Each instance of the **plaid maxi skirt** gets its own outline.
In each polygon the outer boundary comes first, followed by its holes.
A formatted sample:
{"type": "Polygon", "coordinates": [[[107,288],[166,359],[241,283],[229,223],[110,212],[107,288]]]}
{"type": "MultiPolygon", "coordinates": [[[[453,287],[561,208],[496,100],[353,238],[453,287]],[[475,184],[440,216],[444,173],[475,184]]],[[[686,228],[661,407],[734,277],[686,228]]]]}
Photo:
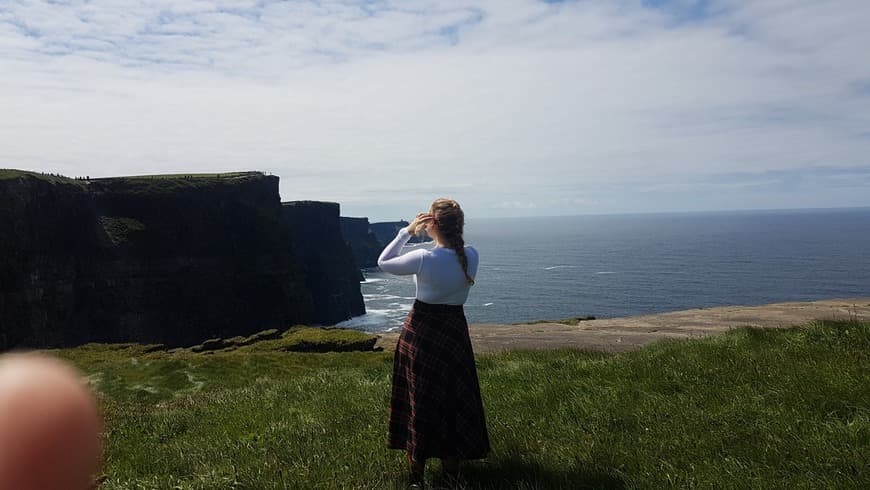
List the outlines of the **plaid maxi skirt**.
{"type": "Polygon", "coordinates": [[[430,304],[417,300],[405,321],[395,350],[388,436],[388,448],[406,450],[416,462],[429,458],[481,459],[485,457],[490,449],[474,356],[468,332],[468,327],[462,306],[430,304]]]}

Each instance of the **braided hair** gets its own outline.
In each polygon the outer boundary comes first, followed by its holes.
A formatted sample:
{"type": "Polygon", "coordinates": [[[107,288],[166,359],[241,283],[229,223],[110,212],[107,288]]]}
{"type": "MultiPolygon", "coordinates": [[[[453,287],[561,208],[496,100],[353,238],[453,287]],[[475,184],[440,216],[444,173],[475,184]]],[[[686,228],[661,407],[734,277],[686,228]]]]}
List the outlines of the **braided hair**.
{"type": "Polygon", "coordinates": [[[474,285],[474,279],[468,274],[468,259],[465,252],[465,246],[463,237],[464,219],[464,214],[458,203],[454,200],[443,198],[439,198],[434,201],[431,206],[431,213],[434,217],[441,237],[444,240],[447,247],[455,251],[466,278],[468,285],[474,285]]]}

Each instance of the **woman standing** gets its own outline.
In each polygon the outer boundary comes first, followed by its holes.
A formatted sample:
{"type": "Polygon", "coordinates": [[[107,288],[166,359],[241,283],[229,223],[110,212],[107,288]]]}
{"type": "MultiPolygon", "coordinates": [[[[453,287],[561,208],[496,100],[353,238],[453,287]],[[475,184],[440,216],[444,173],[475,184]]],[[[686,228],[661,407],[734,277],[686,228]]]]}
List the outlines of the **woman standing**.
{"type": "Polygon", "coordinates": [[[490,449],[475,363],[463,307],[477,272],[479,260],[477,250],[463,243],[464,214],[457,202],[447,199],[436,199],[427,213],[421,213],[405,228],[400,229],[397,236],[381,253],[378,264],[383,271],[399,275],[415,275],[416,300],[405,322],[395,351],[388,440],[388,448],[405,450],[410,464],[412,486],[421,484],[427,458],[440,458],[445,473],[456,474],[460,460],[485,458],[490,449]],[[425,230],[436,243],[433,250],[418,249],[400,256],[402,248],[410,238],[425,230]]]}

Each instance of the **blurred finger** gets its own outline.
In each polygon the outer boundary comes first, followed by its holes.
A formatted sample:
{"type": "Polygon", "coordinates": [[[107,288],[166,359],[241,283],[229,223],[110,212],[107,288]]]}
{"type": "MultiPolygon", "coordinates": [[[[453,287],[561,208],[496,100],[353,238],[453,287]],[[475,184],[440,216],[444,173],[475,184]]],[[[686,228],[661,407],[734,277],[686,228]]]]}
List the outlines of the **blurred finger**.
{"type": "Polygon", "coordinates": [[[95,399],[83,382],[80,374],[68,365],[54,358],[33,354],[0,355],[0,460],[0,489],[81,490],[92,487],[93,475],[98,471],[101,452],[101,421],[95,399]]]}

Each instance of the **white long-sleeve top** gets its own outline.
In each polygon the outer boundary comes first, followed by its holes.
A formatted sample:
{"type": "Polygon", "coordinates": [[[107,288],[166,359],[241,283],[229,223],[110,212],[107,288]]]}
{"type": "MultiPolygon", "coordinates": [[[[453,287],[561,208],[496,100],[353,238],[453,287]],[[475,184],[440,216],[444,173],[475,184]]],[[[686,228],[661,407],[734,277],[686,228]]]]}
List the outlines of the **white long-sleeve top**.
{"type": "MultiPolygon", "coordinates": [[[[383,271],[398,275],[415,275],[416,298],[426,303],[439,304],[462,305],[467,299],[470,288],[455,251],[449,248],[437,247],[431,250],[417,249],[405,254],[401,254],[402,248],[411,238],[406,228],[401,228],[392,242],[385,247],[378,259],[378,265],[383,271]]],[[[468,261],[468,273],[472,278],[476,277],[480,257],[474,247],[466,246],[465,250],[468,261]]]]}

